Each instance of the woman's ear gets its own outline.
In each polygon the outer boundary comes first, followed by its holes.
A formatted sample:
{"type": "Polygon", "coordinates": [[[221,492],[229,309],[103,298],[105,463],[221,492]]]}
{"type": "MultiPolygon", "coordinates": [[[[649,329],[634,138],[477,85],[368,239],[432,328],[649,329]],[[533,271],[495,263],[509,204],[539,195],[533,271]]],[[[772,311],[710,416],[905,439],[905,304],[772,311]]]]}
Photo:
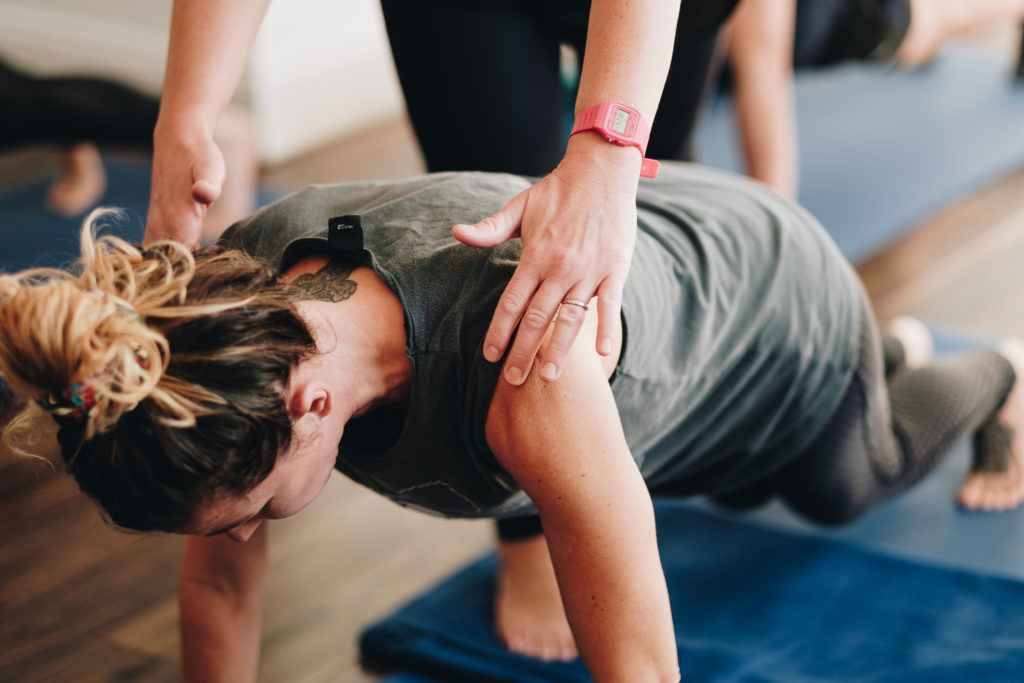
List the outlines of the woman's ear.
{"type": "Polygon", "coordinates": [[[331,396],[325,384],[312,373],[303,371],[301,366],[293,371],[289,386],[288,409],[291,417],[295,422],[308,415],[312,415],[322,420],[332,409],[331,396]]]}

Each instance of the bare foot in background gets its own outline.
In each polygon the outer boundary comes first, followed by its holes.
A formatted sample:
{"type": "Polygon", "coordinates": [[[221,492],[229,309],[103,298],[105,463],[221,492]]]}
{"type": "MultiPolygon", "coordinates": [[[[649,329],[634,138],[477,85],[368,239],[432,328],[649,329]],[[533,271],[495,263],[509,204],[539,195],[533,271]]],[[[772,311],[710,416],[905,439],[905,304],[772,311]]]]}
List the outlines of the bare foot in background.
{"type": "Polygon", "coordinates": [[[46,205],[49,210],[64,216],[76,216],[84,213],[95,206],[100,200],[106,190],[106,175],[101,156],[96,146],[91,143],[79,143],[63,150],[61,154],[60,167],[57,180],[49,190],[46,199],[46,205]]]}
{"type": "Polygon", "coordinates": [[[576,645],[567,620],[545,538],[541,535],[523,540],[499,542],[498,552],[501,562],[496,603],[496,627],[499,636],[511,651],[545,660],[571,660],[578,657],[576,645]]]}
{"type": "Polygon", "coordinates": [[[999,351],[1013,366],[1016,377],[1013,387],[994,418],[980,428],[976,434],[974,443],[975,451],[972,471],[957,494],[957,500],[965,509],[985,511],[1002,511],[1019,507],[1024,501],[1024,340],[1012,339],[1002,342],[999,351]]]}

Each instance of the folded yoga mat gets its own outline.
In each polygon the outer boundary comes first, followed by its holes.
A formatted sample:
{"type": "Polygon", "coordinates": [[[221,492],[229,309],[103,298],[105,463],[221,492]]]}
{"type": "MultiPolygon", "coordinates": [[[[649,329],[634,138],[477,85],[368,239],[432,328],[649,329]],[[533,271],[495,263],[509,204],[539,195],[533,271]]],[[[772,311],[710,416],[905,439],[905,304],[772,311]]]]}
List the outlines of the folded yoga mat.
{"type": "MultiPolygon", "coordinates": [[[[1012,61],[987,47],[972,44],[950,44],[931,65],[912,71],[881,64],[849,63],[835,68],[800,72],[796,80],[796,106],[800,147],[799,199],[829,230],[845,254],[854,262],[866,258],[930,215],[972,192],[1024,166],[1024,82],[1012,82],[1012,61]]],[[[699,125],[695,144],[700,162],[733,171],[743,170],[732,109],[728,97],[715,100],[699,125]]]]}
{"type": "MultiPolygon", "coordinates": [[[[685,681],[959,681],[1024,681],[1024,510],[997,514],[967,513],[956,509],[952,498],[968,466],[969,448],[965,441],[921,485],[873,510],[850,526],[835,530],[814,528],[775,504],[749,515],[727,513],[704,501],[658,501],[656,506],[662,558],[673,604],[677,641],[685,681]]],[[[367,629],[360,644],[368,664],[403,670],[383,680],[393,683],[422,683],[426,681],[589,681],[581,663],[543,663],[507,653],[492,634],[495,559],[489,554],[367,629]]],[[[986,344],[961,332],[934,330],[940,353],[974,348],[986,344]]]]}

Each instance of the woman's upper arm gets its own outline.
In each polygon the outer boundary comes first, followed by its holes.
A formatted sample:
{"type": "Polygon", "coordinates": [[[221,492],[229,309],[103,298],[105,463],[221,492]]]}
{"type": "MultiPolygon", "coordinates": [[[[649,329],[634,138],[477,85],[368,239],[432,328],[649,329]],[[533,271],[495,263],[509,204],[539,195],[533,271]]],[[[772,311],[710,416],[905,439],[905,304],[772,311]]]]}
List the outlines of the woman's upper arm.
{"type": "Polygon", "coordinates": [[[583,332],[572,348],[560,381],[547,384],[533,374],[522,386],[514,387],[500,380],[488,417],[487,436],[497,458],[533,500],[540,515],[566,608],[582,657],[596,680],[675,680],[678,670],[669,603],[657,548],[652,504],[640,472],[632,459],[600,357],[595,353],[592,338],[583,332]]]}

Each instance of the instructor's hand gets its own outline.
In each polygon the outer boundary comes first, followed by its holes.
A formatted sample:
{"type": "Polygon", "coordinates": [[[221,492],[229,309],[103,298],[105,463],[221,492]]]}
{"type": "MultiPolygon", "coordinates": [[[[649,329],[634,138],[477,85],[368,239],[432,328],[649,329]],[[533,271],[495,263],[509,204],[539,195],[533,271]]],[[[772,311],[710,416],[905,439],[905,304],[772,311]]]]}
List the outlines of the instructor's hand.
{"type": "Polygon", "coordinates": [[[593,133],[581,133],[570,138],[565,157],[553,172],[509,201],[500,212],[473,225],[455,225],[454,237],[471,246],[490,247],[518,236],[524,241],[520,262],[498,304],[484,342],[484,357],[494,363],[501,358],[518,323],[519,328],[505,366],[505,378],[515,386],[526,380],[546,332],[557,312],[557,322],[539,361],[542,380],[553,381],[559,377],[564,359],[583,323],[585,309],[574,305],[559,306],[565,299],[588,303],[597,295],[599,320],[596,346],[602,356],[612,352],[621,337],[620,316],[622,293],[635,245],[636,233],[636,194],[641,158],[639,150],[610,144],[593,133]]]}
{"type": "Polygon", "coordinates": [[[210,207],[220,196],[225,176],[225,162],[221,150],[213,141],[212,134],[203,132],[183,133],[161,129],[158,124],[154,137],[153,175],[144,244],[163,239],[174,239],[190,247],[199,246],[203,219],[210,207]]]}

